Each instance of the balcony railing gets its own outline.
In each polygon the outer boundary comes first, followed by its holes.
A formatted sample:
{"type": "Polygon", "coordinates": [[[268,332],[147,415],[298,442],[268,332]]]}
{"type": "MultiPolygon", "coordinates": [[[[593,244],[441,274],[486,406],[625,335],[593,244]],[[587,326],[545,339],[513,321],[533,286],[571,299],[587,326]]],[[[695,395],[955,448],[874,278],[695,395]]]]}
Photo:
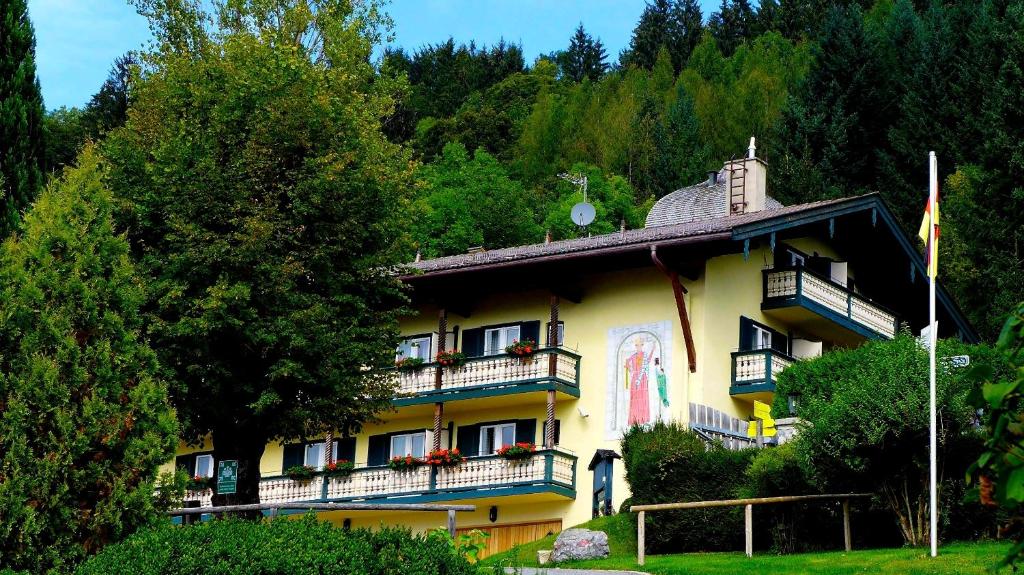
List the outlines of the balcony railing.
{"type": "MultiPolygon", "coordinates": [[[[261,503],[307,502],[312,501],[346,501],[417,498],[426,501],[432,501],[549,492],[575,498],[576,457],[563,449],[539,451],[526,460],[512,461],[496,456],[473,457],[452,468],[437,468],[425,465],[406,471],[395,471],[386,466],[356,469],[350,476],[343,478],[329,478],[319,475],[308,481],[298,481],[282,476],[264,477],[260,482],[259,493],[261,503]]],[[[185,500],[199,500],[202,506],[209,506],[212,489],[186,492],[185,500]]]]}
{"type": "Polygon", "coordinates": [[[775,381],[778,373],[795,362],[794,358],[771,349],[732,352],[732,384],[729,392],[734,395],[766,391],[773,392],[775,388],[775,381]]]}
{"type": "Polygon", "coordinates": [[[894,338],[898,327],[898,322],[895,314],[843,286],[802,267],[792,268],[776,268],[763,271],[763,309],[801,305],[819,314],[839,322],[867,337],[894,338]]]}
{"type": "Polygon", "coordinates": [[[523,392],[544,389],[554,389],[579,397],[579,378],[580,356],[560,348],[542,348],[531,356],[524,358],[502,354],[468,359],[463,366],[442,368],[440,385],[438,389],[436,376],[438,367],[437,363],[427,363],[415,369],[400,369],[395,371],[398,382],[398,396],[394,402],[399,405],[406,405],[454,399],[523,392]]]}

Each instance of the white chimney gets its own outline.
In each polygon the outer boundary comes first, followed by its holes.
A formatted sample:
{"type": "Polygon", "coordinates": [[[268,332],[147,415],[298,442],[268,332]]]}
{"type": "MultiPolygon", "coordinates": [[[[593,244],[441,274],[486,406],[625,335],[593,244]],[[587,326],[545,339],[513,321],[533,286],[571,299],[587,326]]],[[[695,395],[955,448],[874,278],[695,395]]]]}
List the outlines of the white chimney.
{"type": "Polygon", "coordinates": [[[760,211],[765,208],[766,198],[766,186],[767,164],[756,157],[756,149],[755,138],[751,137],[746,157],[741,159],[730,160],[725,163],[726,185],[726,214],[735,215],[760,211]]]}

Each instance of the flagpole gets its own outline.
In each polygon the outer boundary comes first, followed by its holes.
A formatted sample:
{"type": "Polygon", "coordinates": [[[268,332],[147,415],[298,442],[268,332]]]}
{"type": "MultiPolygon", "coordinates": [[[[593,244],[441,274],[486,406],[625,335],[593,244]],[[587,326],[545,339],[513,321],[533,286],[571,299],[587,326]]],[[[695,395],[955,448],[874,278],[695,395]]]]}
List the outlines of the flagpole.
{"type": "MultiPolygon", "coordinates": [[[[929,245],[930,255],[930,266],[935,266],[935,272],[929,274],[929,362],[930,424],[929,428],[930,454],[930,535],[931,557],[937,557],[937,531],[938,527],[937,516],[937,448],[936,429],[937,425],[936,402],[936,350],[937,334],[935,297],[937,274],[937,249],[929,245]]],[[[937,161],[935,151],[929,153],[930,175],[929,206],[930,217],[929,230],[930,242],[935,242],[935,217],[937,213],[936,203],[938,191],[937,161]]]]}

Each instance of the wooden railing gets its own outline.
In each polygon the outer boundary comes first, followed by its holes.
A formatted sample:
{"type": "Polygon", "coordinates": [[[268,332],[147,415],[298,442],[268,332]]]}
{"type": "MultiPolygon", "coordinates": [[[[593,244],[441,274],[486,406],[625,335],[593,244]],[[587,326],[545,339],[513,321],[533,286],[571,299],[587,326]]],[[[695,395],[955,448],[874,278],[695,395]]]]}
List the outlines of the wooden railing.
{"type": "MultiPolygon", "coordinates": [[[[259,493],[261,503],[286,503],[290,502],[380,499],[430,494],[453,494],[480,489],[503,489],[527,486],[553,486],[575,491],[576,456],[558,448],[551,450],[542,450],[523,460],[514,461],[495,456],[472,457],[455,467],[439,468],[423,465],[407,471],[397,471],[385,466],[356,469],[350,476],[329,478],[319,474],[307,481],[296,481],[284,476],[264,477],[260,482],[259,493]]],[[[211,504],[212,489],[186,492],[185,500],[198,500],[203,508],[211,504]]]]}
{"type": "Polygon", "coordinates": [[[742,392],[742,388],[747,388],[758,385],[774,384],[778,373],[795,362],[794,358],[772,349],[753,350],[732,352],[732,381],[733,393],[742,392]]]}
{"type": "Polygon", "coordinates": [[[463,366],[441,368],[441,388],[436,388],[436,375],[438,367],[436,363],[426,363],[414,369],[399,369],[395,371],[399,397],[458,392],[462,390],[507,387],[547,381],[554,381],[578,390],[580,356],[560,348],[541,348],[531,356],[524,358],[502,354],[468,359],[463,366]],[[555,364],[554,376],[550,373],[552,357],[555,364]]]}
{"type": "Polygon", "coordinates": [[[809,303],[828,314],[833,314],[869,330],[873,333],[886,338],[894,338],[898,327],[897,317],[894,313],[839,284],[821,276],[804,267],[763,269],[763,303],[772,304],[791,302],[795,305],[809,303]]]}
{"type": "Polygon", "coordinates": [[[845,494],[821,494],[786,496],[724,500],[718,500],[641,505],[632,505],[629,510],[637,514],[637,563],[641,566],[645,564],[645,547],[646,513],[656,511],[711,508],[718,507],[743,506],[745,510],[745,553],[748,558],[753,556],[753,506],[757,505],[791,503],[828,500],[842,502],[844,545],[846,551],[852,551],[852,541],[850,525],[849,499],[871,497],[866,493],[847,493],[845,494]]]}

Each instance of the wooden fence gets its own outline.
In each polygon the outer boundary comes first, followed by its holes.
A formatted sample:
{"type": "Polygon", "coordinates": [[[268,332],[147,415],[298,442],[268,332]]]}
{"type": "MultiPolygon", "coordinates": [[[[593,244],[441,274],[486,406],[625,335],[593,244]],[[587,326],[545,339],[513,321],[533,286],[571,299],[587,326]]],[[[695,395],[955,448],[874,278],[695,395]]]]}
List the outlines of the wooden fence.
{"type": "Polygon", "coordinates": [[[871,497],[866,493],[850,493],[846,494],[825,494],[738,499],[641,505],[632,505],[629,511],[638,513],[637,536],[637,563],[642,566],[645,562],[645,526],[646,512],[682,509],[691,509],[736,506],[745,506],[745,553],[750,558],[753,553],[753,506],[757,505],[787,503],[822,500],[842,501],[844,542],[846,551],[850,551],[852,547],[849,513],[849,500],[853,498],[871,497]]]}
{"type": "Polygon", "coordinates": [[[393,511],[416,512],[447,512],[447,530],[454,539],[456,532],[456,512],[471,512],[477,510],[475,505],[407,504],[332,503],[320,502],[299,503],[266,503],[186,508],[173,509],[167,512],[170,517],[180,516],[184,517],[197,515],[255,511],[270,511],[270,516],[275,517],[279,510],[352,511],[393,511]]]}

